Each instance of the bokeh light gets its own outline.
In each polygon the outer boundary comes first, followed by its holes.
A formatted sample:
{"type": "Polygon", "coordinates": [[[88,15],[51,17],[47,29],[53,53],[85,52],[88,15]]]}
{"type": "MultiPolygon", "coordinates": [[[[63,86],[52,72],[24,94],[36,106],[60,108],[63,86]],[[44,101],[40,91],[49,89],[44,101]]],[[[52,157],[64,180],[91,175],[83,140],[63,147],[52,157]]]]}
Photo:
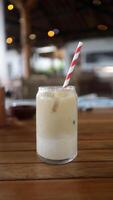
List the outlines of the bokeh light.
{"type": "Polygon", "coordinates": [[[9,12],[10,11],[14,9],[14,5],[13,4],[9,4],[7,8],[8,8],[9,12]]]}
{"type": "Polygon", "coordinates": [[[54,37],[55,33],[55,32],[51,30],[49,31],[48,32],[48,36],[50,37],[54,37]]]}
{"type": "Polygon", "coordinates": [[[108,26],[107,26],[103,24],[98,24],[100,25],[97,25],[98,30],[105,31],[108,29],[108,26]]]}
{"type": "Polygon", "coordinates": [[[34,40],[36,39],[36,34],[33,33],[29,35],[29,39],[34,40]]]}
{"type": "Polygon", "coordinates": [[[13,38],[11,37],[7,37],[6,42],[8,44],[12,44],[13,42],[13,38]]]}

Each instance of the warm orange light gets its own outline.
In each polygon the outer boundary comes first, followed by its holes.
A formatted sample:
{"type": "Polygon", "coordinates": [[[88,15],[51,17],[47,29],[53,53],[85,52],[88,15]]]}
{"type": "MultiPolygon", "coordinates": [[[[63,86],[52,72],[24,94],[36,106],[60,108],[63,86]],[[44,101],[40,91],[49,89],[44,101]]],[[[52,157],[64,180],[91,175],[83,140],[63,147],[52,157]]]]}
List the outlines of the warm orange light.
{"type": "Polygon", "coordinates": [[[107,26],[103,24],[99,24],[98,26],[97,24],[97,28],[102,31],[105,31],[109,28],[107,26]]]}
{"type": "Polygon", "coordinates": [[[14,9],[14,5],[13,4],[9,4],[7,8],[8,8],[9,12],[10,11],[14,9]]]}
{"type": "Polygon", "coordinates": [[[12,37],[8,37],[6,40],[7,45],[8,44],[12,44],[13,42],[13,38],[12,37]]]}
{"type": "Polygon", "coordinates": [[[54,37],[55,33],[55,32],[51,30],[49,31],[48,32],[48,36],[50,37],[54,37]]]}

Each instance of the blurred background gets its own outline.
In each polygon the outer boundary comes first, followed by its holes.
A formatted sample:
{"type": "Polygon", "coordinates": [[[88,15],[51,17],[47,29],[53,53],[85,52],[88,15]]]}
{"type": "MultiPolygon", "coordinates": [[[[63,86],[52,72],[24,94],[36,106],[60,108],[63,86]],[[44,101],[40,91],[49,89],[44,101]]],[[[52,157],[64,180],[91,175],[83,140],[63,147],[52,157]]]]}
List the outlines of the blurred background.
{"type": "Polygon", "coordinates": [[[44,1],[40,0],[0,0],[0,84],[5,87],[6,94],[13,94],[13,98],[18,99],[34,99],[39,86],[42,85],[62,85],[63,83],[75,49],[79,41],[83,41],[84,45],[81,52],[80,58],[75,70],[70,84],[75,85],[79,96],[93,93],[99,96],[113,97],[113,0],[59,0],[61,1],[53,0],[48,0],[44,1]]]}

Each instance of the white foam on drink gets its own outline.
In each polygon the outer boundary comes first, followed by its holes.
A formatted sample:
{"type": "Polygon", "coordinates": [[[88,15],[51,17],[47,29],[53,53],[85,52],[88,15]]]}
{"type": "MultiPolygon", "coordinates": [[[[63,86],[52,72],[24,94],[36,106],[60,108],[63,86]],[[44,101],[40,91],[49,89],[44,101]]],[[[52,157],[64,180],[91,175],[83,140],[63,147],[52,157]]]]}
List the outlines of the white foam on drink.
{"type": "Polygon", "coordinates": [[[45,138],[43,137],[38,136],[37,146],[37,150],[38,154],[47,159],[56,160],[60,160],[72,158],[77,154],[77,141],[75,140],[75,136],[71,137],[67,136],[66,138],[66,136],[62,138],[56,139],[45,138]]]}

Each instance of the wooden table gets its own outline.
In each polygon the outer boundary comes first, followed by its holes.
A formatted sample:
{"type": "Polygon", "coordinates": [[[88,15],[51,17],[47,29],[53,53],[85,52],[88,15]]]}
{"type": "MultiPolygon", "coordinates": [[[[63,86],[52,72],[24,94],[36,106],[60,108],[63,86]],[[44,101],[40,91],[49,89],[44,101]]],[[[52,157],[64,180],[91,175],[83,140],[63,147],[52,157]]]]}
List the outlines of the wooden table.
{"type": "Polygon", "coordinates": [[[35,149],[35,121],[9,121],[7,126],[3,128],[0,128],[0,200],[69,200],[113,200],[113,110],[105,110],[101,111],[83,112],[79,113],[79,152],[77,158],[72,162],[68,164],[62,165],[47,165],[40,161],[36,154],[35,149]]]}

